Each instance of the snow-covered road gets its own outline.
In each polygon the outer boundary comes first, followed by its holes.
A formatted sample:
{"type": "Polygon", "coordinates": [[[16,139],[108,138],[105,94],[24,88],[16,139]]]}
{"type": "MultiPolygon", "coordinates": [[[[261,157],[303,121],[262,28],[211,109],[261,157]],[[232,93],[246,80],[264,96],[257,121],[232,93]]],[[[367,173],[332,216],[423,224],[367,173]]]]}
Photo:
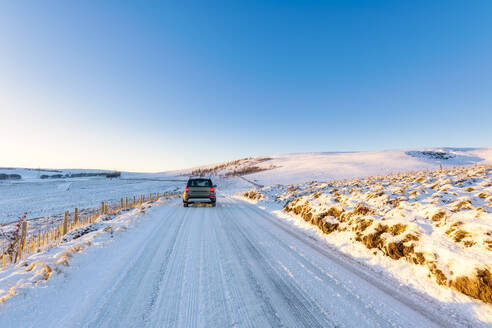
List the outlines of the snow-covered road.
{"type": "Polygon", "coordinates": [[[119,235],[105,247],[91,247],[85,254],[79,255],[66,275],[50,279],[44,288],[32,288],[25,296],[19,295],[0,307],[0,326],[5,327],[265,327],[417,327],[452,326],[457,320],[443,318],[433,308],[389,287],[356,267],[347,260],[328,250],[293,227],[289,226],[253,205],[228,198],[219,198],[217,208],[203,207],[183,208],[180,203],[158,207],[132,229],[119,235]]]}

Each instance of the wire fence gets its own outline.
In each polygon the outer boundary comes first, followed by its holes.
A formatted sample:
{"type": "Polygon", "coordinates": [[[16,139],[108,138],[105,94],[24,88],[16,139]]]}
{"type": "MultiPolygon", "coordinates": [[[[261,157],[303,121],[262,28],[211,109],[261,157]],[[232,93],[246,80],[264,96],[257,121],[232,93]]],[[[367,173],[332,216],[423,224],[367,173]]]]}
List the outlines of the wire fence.
{"type": "Polygon", "coordinates": [[[34,253],[39,253],[47,249],[55,247],[63,242],[63,237],[72,231],[89,226],[99,220],[102,216],[118,214],[125,210],[136,208],[148,203],[164,198],[172,198],[179,197],[180,194],[176,192],[166,192],[162,193],[149,193],[147,198],[144,194],[136,196],[121,198],[119,202],[112,203],[106,202],[101,202],[100,208],[90,211],[86,214],[80,214],[78,208],[75,208],[72,213],[68,211],[65,211],[63,221],[57,222],[50,227],[32,232],[28,235],[28,221],[21,221],[16,232],[14,232],[14,238],[8,242],[6,247],[1,251],[1,269],[5,268],[9,265],[18,263],[23,259],[34,253]]]}

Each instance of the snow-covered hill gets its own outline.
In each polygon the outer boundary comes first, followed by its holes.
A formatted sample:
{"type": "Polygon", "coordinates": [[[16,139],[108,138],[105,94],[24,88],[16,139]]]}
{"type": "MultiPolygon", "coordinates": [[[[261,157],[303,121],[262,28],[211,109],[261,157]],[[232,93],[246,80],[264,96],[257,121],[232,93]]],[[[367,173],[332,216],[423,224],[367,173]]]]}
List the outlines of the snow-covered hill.
{"type": "Polygon", "coordinates": [[[440,166],[447,167],[459,165],[488,164],[492,164],[492,147],[484,148],[442,148],[420,149],[393,150],[366,152],[326,153],[306,153],[273,155],[261,158],[251,158],[205,166],[185,171],[189,173],[201,170],[207,175],[225,175],[237,172],[250,180],[262,185],[301,183],[311,181],[326,181],[336,179],[354,178],[400,172],[439,168],[440,166]],[[248,173],[248,167],[253,167],[252,173],[248,173]]]}

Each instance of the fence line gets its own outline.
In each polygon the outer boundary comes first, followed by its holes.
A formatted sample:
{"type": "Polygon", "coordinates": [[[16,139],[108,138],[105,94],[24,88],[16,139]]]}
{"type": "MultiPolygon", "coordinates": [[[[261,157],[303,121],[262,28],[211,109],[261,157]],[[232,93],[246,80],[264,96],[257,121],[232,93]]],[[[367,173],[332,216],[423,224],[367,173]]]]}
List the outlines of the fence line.
{"type": "Polygon", "coordinates": [[[63,241],[63,237],[70,232],[79,228],[88,226],[95,222],[103,215],[116,214],[123,210],[135,208],[152,201],[156,201],[163,198],[179,197],[179,192],[166,192],[162,193],[149,193],[147,201],[143,193],[138,198],[133,194],[133,199],[126,197],[120,199],[119,203],[115,204],[111,204],[107,202],[101,202],[100,208],[94,213],[90,213],[83,216],[80,215],[78,208],[74,209],[73,216],[71,216],[69,211],[64,212],[64,221],[44,230],[34,232],[29,235],[27,233],[27,221],[22,221],[21,232],[8,246],[8,248],[2,251],[1,268],[5,268],[8,264],[14,264],[19,262],[33,253],[38,253],[50,248],[58,246],[63,241]]]}

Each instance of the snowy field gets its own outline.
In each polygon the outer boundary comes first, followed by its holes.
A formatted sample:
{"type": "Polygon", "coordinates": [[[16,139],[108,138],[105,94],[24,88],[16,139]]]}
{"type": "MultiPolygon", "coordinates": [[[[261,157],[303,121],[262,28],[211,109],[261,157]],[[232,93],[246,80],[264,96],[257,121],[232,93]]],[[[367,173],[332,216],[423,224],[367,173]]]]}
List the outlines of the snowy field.
{"type": "MultiPolygon", "coordinates": [[[[10,180],[0,181],[0,225],[15,221],[27,212],[27,219],[37,218],[62,213],[67,210],[72,210],[76,207],[80,209],[98,207],[102,201],[109,202],[119,202],[121,197],[161,192],[173,191],[183,187],[185,178],[166,174],[122,173],[121,178],[89,177],[53,179],[40,179],[39,176],[43,174],[61,174],[58,172],[49,172],[20,169],[10,170],[0,169],[0,174],[19,174],[23,178],[19,180],[10,180]]],[[[71,172],[79,173],[96,172],[92,170],[71,170],[71,172]]],[[[66,174],[69,170],[62,170],[62,174],[66,174]]]]}
{"type": "Polygon", "coordinates": [[[267,156],[268,160],[256,162],[254,158],[231,162],[227,167],[222,163],[201,167],[200,169],[218,167],[219,169],[211,172],[215,175],[225,175],[235,170],[239,170],[253,166],[266,169],[261,172],[243,175],[249,180],[262,185],[291,184],[314,181],[327,181],[338,179],[354,178],[417,170],[432,169],[439,169],[441,164],[444,167],[452,167],[457,165],[492,164],[492,147],[485,148],[443,148],[394,150],[367,152],[333,153],[310,153],[275,155],[267,156]]]}

